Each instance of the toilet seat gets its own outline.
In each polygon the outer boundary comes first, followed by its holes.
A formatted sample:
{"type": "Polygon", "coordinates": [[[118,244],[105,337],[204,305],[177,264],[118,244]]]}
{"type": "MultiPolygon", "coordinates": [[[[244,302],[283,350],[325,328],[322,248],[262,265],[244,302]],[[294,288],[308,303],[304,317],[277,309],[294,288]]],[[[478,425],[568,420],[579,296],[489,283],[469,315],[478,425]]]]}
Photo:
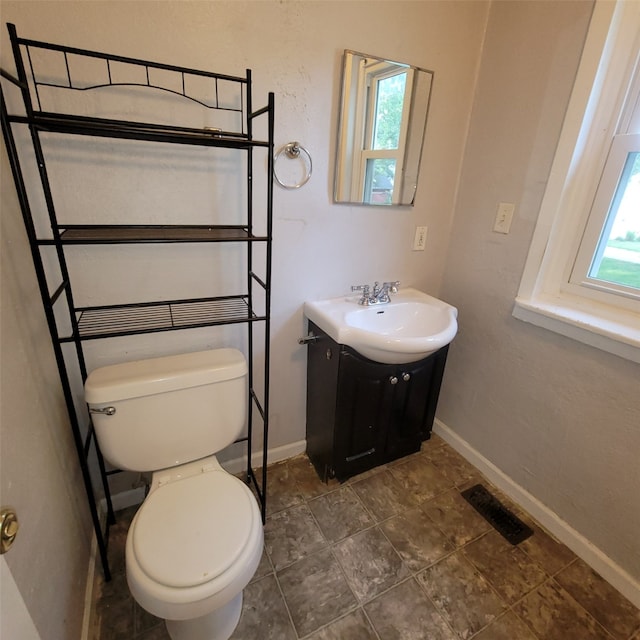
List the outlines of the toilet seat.
{"type": "Polygon", "coordinates": [[[213,470],[163,484],[150,493],[137,514],[131,536],[132,550],[139,568],[155,583],[171,588],[196,587],[216,579],[229,569],[243,553],[255,527],[255,519],[259,514],[252,495],[241,481],[222,470],[213,470]]]}
{"type": "Polygon", "coordinates": [[[239,595],[252,578],[261,560],[263,548],[263,524],[258,504],[251,490],[244,482],[221,469],[214,460],[213,466],[200,461],[172,469],[170,481],[164,474],[154,474],[154,486],[135,516],[129,529],[126,546],[126,573],[128,586],[134,598],[143,608],[157,617],[167,620],[189,620],[208,615],[227,615],[222,613],[239,595]],[[182,587],[174,587],[152,578],[148,572],[154,573],[164,581],[175,582],[177,577],[167,573],[171,556],[177,555],[191,565],[177,580],[188,583],[191,575],[198,584],[182,587]],[[188,515],[187,508],[201,515],[209,526],[206,533],[211,534],[211,523],[217,521],[218,526],[213,540],[194,536],[195,526],[181,526],[174,522],[174,513],[184,514],[185,522],[198,522],[198,515],[188,515]],[[228,529],[235,531],[244,526],[248,532],[238,534],[239,543],[230,542],[224,532],[228,529]],[[137,528],[141,520],[149,536],[146,542],[142,530],[137,528]],[[149,554],[145,549],[148,543],[154,544],[155,551],[149,554]],[[204,572],[211,574],[221,570],[217,576],[208,575],[203,583],[204,572]],[[244,521],[244,525],[236,525],[238,521],[244,521]],[[144,522],[150,513],[149,523],[144,522]],[[219,496],[229,496],[227,501],[219,496]],[[154,507],[147,513],[147,506],[154,507]],[[223,545],[218,541],[227,539],[223,545]]]}

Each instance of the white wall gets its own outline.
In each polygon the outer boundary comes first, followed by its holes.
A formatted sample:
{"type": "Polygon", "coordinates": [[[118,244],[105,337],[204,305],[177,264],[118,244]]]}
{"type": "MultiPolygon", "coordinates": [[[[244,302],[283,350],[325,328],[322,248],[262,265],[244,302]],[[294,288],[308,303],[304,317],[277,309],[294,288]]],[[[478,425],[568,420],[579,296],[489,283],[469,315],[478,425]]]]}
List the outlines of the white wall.
{"type": "Polygon", "coordinates": [[[511,314],[589,20],[591,3],[495,2],[491,7],[486,41],[464,163],[441,295],[460,309],[460,331],[451,348],[437,417],[448,427],[636,579],[640,579],[640,464],[640,366],[512,318],[511,314]],[[510,236],[492,233],[497,204],[502,201],[517,203],[510,236]]]}
{"type": "MultiPolygon", "coordinates": [[[[306,330],[301,307],[305,300],[340,295],[352,284],[394,278],[437,295],[443,273],[460,168],[489,4],[485,2],[322,1],[108,2],[14,2],[2,0],[2,22],[13,22],[25,37],[234,74],[253,69],[256,105],[262,104],[269,90],[276,93],[276,146],[297,140],[310,151],[315,166],[312,180],[301,190],[275,192],[272,348],[271,447],[276,447],[305,439],[306,352],[296,341],[306,330]],[[428,135],[415,207],[408,209],[371,209],[332,204],[332,180],[341,56],[345,47],[406,62],[435,71],[428,135]],[[429,225],[426,252],[411,251],[415,225],[429,225]]],[[[87,343],[90,365],[142,355],[210,346],[222,339],[205,330],[87,343]]],[[[104,209],[123,210],[119,171],[112,166],[108,146],[95,155],[75,155],[77,147],[69,143],[51,169],[70,167],[73,181],[57,195],[69,207],[83,200],[84,167],[94,164],[110,187],[94,193],[104,209]]],[[[155,250],[146,247],[130,265],[124,293],[130,299],[160,295],[159,279],[170,286],[191,279],[184,265],[208,259],[193,248],[154,249],[170,257],[174,273],[158,277],[148,265],[155,250]]],[[[37,449],[44,459],[34,458],[36,478],[45,466],[65,459],[66,471],[59,476],[69,486],[48,488],[53,505],[80,492],[73,451],[59,457],[56,449],[37,449]]],[[[39,610],[43,619],[63,619],[63,604],[47,602],[37,590],[42,578],[25,566],[14,575],[30,611],[39,610]]],[[[135,180],[144,174],[145,192],[154,206],[165,199],[168,175],[177,175],[197,154],[169,162],[170,171],[154,177],[137,166],[135,180]]],[[[90,259],[86,269],[101,277],[96,291],[84,280],[84,268],[76,274],[84,296],[105,297],[116,267],[103,268],[99,251],[84,252],[90,259]]],[[[2,271],[37,316],[39,300],[32,279],[24,283],[15,269],[2,271]]],[[[30,357],[27,368],[45,389],[57,389],[56,373],[48,361],[30,357]]],[[[44,345],[49,341],[42,321],[34,325],[2,324],[8,340],[22,330],[28,340],[44,345]]],[[[41,441],[3,423],[3,437],[16,438],[25,452],[41,441]]],[[[13,70],[4,24],[0,35],[2,66],[13,70]]],[[[59,560],[49,555],[49,574],[63,581],[59,560]]],[[[5,233],[7,243],[18,242],[19,220],[5,233]]],[[[86,549],[81,545],[69,565],[86,563],[86,549]]],[[[36,426],[41,422],[37,407],[24,407],[36,426]]],[[[120,268],[133,254],[116,252],[120,268]]],[[[192,285],[207,287],[206,276],[192,285]]],[[[37,483],[37,495],[48,493],[37,483]]],[[[178,180],[171,186],[185,190],[178,180]]],[[[206,195],[207,184],[197,186],[206,195]]],[[[29,263],[25,248],[21,260],[29,263]]],[[[140,198],[135,205],[144,213],[140,198]]],[[[65,418],[57,416],[60,429],[65,418]]],[[[188,203],[196,211],[198,202],[188,203]]]]}
{"type": "MultiPolygon", "coordinates": [[[[296,139],[311,152],[314,163],[313,179],[298,191],[275,190],[273,305],[271,446],[278,446],[305,438],[305,350],[296,343],[305,330],[301,306],[305,300],[343,294],[353,284],[393,278],[437,294],[442,274],[458,174],[487,9],[487,3],[411,2],[200,2],[71,2],[19,3],[3,2],[3,21],[15,21],[19,33],[29,37],[231,73],[242,73],[246,67],[253,69],[256,105],[262,104],[269,89],[276,92],[276,146],[296,139]],[[427,144],[415,208],[383,211],[332,204],[332,172],[335,143],[341,55],[346,47],[434,69],[435,77],[427,144]],[[411,251],[415,225],[428,224],[429,234],[426,252],[411,251]]],[[[188,335],[168,335],[88,345],[89,363],[159,351],[204,346],[215,341],[207,331],[188,335]]],[[[187,279],[180,263],[196,260],[194,248],[163,249],[172,256],[173,274],[168,277],[140,276],[124,294],[131,298],[157,295],[159,278],[170,282],[187,279]]],[[[112,194],[100,194],[120,206],[117,183],[111,179],[112,194]]],[[[94,160],[108,180],[113,175],[97,156],[94,160]]],[[[113,273],[100,266],[103,279],[97,289],[113,273]]],[[[149,261],[153,249],[145,248],[139,254],[149,261]]],[[[162,174],[155,183],[158,190],[164,187],[162,174]]],[[[75,191],[73,187],[63,194],[70,201],[75,191]]],[[[8,55],[3,32],[3,60],[8,55]]],[[[151,197],[155,191],[152,179],[148,184],[151,197]]]]}
{"type": "MultiPolygon", "coordinates": [[[[75,640],[80,637],[84,604],[84,594],[92,532],[87,504],[52,348],[33,269],[30,252],[20,214],[5,150],[2,145],[1,224],[1,321],[0,344],[1,357],[0,402],[0,504],[16,509],[20,527],[15,543],[4,557],[41,637],[75,640]]],[[[18,616],[19,610],[3,611],[1,616],[18,616]]]]}

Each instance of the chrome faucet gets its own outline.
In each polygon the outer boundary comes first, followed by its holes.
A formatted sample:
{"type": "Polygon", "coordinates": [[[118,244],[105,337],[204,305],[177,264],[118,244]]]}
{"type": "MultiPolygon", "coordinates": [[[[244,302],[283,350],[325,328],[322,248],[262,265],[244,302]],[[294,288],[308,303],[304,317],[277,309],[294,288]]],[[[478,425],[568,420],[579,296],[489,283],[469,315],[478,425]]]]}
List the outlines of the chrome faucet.
{"type": "Polygon", "coordinates": [[[390,302],[391,299],[389,294],[398,292],[399,281],[385,282],[381,285],[378,281],[375,281],[372,292],[369,285],[355,285],[351,287],[351,291],[361,291],[362,295],[358,302],[358,304],[366,306],[377,304],[382,304],[390,302]]]}

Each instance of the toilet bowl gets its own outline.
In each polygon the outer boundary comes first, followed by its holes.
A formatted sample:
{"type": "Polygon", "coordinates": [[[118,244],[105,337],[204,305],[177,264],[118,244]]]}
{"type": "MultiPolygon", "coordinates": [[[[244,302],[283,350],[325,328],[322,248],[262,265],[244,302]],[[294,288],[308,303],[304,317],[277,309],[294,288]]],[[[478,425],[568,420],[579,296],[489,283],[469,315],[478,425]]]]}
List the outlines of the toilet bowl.
{"type": "Polygon", "coordinates": [[[126,542],[126,565],[127,581],[132,595],[142,607],[157,617],[164,618],[172,640],[227,640],[237,625],[242,609],[242,591],[251,579],[260,561],[263,547],[263,532],[261,516],[255,497],[247,485],[224,470],[214,454],[235,440],[243,428],[246,414],[246,362],[239,351],[230,348],[121,364],[94,370],[85,382],[85,396],[91,410],[97,437],[106,458],[121,468],[153,472],[149,493],[131,523],[126,542]]]}
{"type": "Polygon", "coordinates": [[[161,473],[153,480],[160,485],[152,489],[132,521],[126,543],[127,580],[131,593],[141,606],[154,615],[166,620],[172,638],[176,640],[199,640],[203,638],[228,638],[239,620],[242,600],[242,590],[251,579],[261,559],[263,540],[261,516],[252,492],[243,482],[221,469],[215,458],[211,458],[173,469],[171,475],[161,473]],[[194,633],[194,629],[208,630],[208,635],[194,633]]]}

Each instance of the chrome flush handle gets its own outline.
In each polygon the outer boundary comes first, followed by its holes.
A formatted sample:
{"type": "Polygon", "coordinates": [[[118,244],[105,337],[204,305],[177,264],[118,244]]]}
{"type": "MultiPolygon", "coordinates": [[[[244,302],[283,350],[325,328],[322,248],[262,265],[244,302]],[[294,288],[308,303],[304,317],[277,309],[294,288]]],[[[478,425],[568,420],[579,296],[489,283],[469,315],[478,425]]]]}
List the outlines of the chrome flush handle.
{"type": "Polygon", "coordinates": [[[111,416],[115,414],[116,412],[116,408],[112,406],[107,406],[109,407],[99,408],[89,408],[89,412],[92,414],[101,414],[111,416]]]}

